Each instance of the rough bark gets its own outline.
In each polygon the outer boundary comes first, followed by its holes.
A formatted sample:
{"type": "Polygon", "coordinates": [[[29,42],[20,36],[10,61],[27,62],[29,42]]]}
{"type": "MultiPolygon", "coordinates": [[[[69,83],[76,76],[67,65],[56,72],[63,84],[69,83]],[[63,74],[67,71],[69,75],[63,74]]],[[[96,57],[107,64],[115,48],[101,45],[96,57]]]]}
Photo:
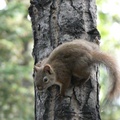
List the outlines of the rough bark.
{"type": "MultiPolygon", "coordinates": [[[[56,47],[60,44],[64,43],[64,42],[73,40],[77,38],[85,39],[92,42],[96,37],[100,38],[99,32],[97,31],[96,26],[96,7],[95,0],[31,0],[30,2],[31,4],[29,8],[29,13],[31,17],[33,33],[34,41],[33,56],[36,64],[39,60],[40,60],[49,55],[50,52],[56,47]]],[[[98,99],[99,94],[98,73],[98,71],[97,66],[93,66],[93,70],[91,72],[91,77],[89,81],[87,82],[82,86],[73,86],[73,85],[66,91],[66,95],[60,102],[60,99],[56,97],[59,91],[59,87],[57,86],[51,86],[47,93],[39,93],[35,88],[35,120],[100,120],[99,105],[99,97],[98,99]]],[[[73,77],[72,81],[77,78],[73,77]]]]}

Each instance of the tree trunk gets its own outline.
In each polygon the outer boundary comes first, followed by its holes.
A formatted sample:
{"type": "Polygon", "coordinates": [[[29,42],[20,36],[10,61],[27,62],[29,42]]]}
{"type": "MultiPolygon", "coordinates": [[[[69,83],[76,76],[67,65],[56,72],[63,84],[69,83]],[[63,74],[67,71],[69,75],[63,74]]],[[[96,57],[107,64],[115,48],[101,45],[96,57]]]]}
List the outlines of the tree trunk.
{"type": "MultiPolygon", "coordinates": [[[[71,41],[77,38],[84,39],[85,39],[92,42],[94,41],[96,37],[100,39],[100,37],[99,33],[96,28],[96,7],[95,0],[31,0],[30,2],[31,4],[29,8],[29,13],[31,17],[33,33],[34,41],[33,55],[35,62],[35,64],[40,60],[49,55],[50,52],[56,47],[60,44],[61,44],[67,41],[71,41]]],[[[99,93],[98,74],[98,70],[97,66],[93,66],[93,70],[91,72],[91,76],[90,80],[83,85],[81,86],[73,86],[73,85],[66,91],[66,95],[61,101],[58,97],[57,99],[57,95],[59,92],[59,87],[57,86],[51,86],[47,93],[39,93],[35,86],[35,120],[100,120],[99,105],[99,93]]],[[[78,78],[73,77],[72,81],[73,81],[78,78]]]]}

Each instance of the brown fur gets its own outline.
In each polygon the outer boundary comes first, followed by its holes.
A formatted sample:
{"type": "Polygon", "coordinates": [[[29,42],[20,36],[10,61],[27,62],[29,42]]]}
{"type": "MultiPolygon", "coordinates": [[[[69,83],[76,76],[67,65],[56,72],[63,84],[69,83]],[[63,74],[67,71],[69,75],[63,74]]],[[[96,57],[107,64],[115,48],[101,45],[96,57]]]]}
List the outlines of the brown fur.
{"type": "Polygon", "coordinates": [[[91,70],[91,66],[96,63],[97,64],[102,64],[108,68],[109,73],[111,80],[112,86],[110,91],[109,96],[112,97],[117,93],[119,93],[120,81],[119,71],[118,71],[115,59],[109,55],[100,51],[98,45],[95,44],[84,40],[73,40],[75,41],[65,43],[61,45],[54,49],[47,59],[43,60],[43,62],[35,66],[35,83],[38,87],[41,90],[45,90],[49,87],[55,84],[59,85],[60,87],[60,92],[63,96],[68,87],[69,87],[71,81],[71,77],[74,76],[79,77],[82,81],[84,80],[85,81],[89,78],[91,70]],[[47,82],[45,82],[46,80],[47,77],[47,82]]]}

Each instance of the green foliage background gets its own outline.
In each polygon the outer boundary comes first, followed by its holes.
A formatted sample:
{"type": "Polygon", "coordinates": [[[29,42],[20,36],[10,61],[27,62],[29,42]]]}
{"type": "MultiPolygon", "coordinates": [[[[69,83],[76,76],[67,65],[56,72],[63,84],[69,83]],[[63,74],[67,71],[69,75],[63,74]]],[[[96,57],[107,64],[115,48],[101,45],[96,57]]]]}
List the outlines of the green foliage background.
{"type": "MultiPolygon", "coordinates": [[[[0,120],[33,120],[34,118],[34,100],[32,72],[33,66],[33,60],[31,55],[33,44],[32,37],[32,33],[31,22],[26,18],[28,18],[28,14],[29,0],[28,1],[22,0],[8,0],[6,1],[7,5],[5,9],[0,10],[0,69],[0,120]]],[[[112,14],[108,11],[107,12],[104,10],[104,6],[108,4],[109,2],[114,0],[97,0],[98,12],[98,30],[100,31],[102,38],[102,46],[101,46],[103,50],[108,51],[109,49],[110,55],[112,52],[115,56],[119,53],[120,47],[120,40],[119,33],[117,34],[113,34],[120,31],[117,31],[113,33],[114,29],[114,25],[119,25],[120,23],[120,15],[116,13],[112,14]]],[[[120,103],[116,99],[111,106],[109,105],[103,106],[103,100],[105,96],[105,92],[103,91],[107,91],[106,85],[107,77],[108,77],[105,71],[106,70],[101,69],[100,82],[101,80],[101,92],[100,96],[101,104],[101,112],[102,120],[120,120],[120,103]]],[[[113,6],[118,5],[117,0],[115,0],[113,6]]]]}
{"type": "MultiPolygon", "coordinates": [[[[118,62],[120,66],[120,34],[119,36],[120,30],[120,13],[119,15],[120,7],[120,1],[118,0],[97,0],[98,16],[98,30],[100,31],[101,37],[101,49],[102,49],[115,57],[118,61],[118,62]]],[[[106,92],[104,91],[108,91],[109,88],[107,87],[108,85],[108,77],[107,73],[105,69],[101,68],[100,71],[100,86],[101,84],[100,92],[101,110],[101,119],[104,120],[120,120],[120,98],[118,98],[115,100],[111,102],[108,102],[108,104],[104,104],[104,101],[103,101],[106,95],[106,92]]]]}
{"type": "Polygon", "coordinates": [[[21,0],[9,0],[5,2],[7,3],[6,9],[0,10],[0,120],[33,120],[34,118],[34,104],[33,89],[33,85],[32,72],[33,62],[31,54],[32,50],[32,39],[31,22],[27,20],[28,14],[29,1],[21,0]]]}

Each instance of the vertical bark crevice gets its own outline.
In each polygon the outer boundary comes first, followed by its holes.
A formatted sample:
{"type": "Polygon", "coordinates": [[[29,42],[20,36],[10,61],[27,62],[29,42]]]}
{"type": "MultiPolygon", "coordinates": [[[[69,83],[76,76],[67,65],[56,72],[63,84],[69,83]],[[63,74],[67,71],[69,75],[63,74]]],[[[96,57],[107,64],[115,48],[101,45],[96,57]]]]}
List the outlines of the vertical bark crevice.
{"type": "Polygon", "coordinates": [[[77,2],[76,2],[72,0],[70,0],[71,4],[71,5],[76,12],[77,12],[79,16],[78,19],[79,17],[81,27],[85,33],[85,28],[84,17],[83,14],[84,16],[83,10],[84,12],[83,8],[84,10],[84,4],[83,6],[84,2],[81,0],[77,2]],[[76,5],[79,4],[79,7],[76,5]]]}
{"type": "Polygon", "coordinates": [[[49,29],[50,32],[51,46],[54,48],[58,46],[59,38],[59,32],[58,17],[60,2],[60,0],[53,0],[53,1],[50,7],[50,16],[49,20],[50,18],[49,23],[50,31],[49,29]]]}
{"type": "Polygon", "coordinates": [[[58,89],[57,86],[52,86],[54,87],[50,87],[48,91],[48,98],[47,96],[46,101],[44,105],[45,105],[45,112],[44,117],[43,115],[44,120],[54,120],[55,118],[55,104],[57,99],[56,95],[57,97],[57,93],[58,94],[56,89],[58,89]]]}

